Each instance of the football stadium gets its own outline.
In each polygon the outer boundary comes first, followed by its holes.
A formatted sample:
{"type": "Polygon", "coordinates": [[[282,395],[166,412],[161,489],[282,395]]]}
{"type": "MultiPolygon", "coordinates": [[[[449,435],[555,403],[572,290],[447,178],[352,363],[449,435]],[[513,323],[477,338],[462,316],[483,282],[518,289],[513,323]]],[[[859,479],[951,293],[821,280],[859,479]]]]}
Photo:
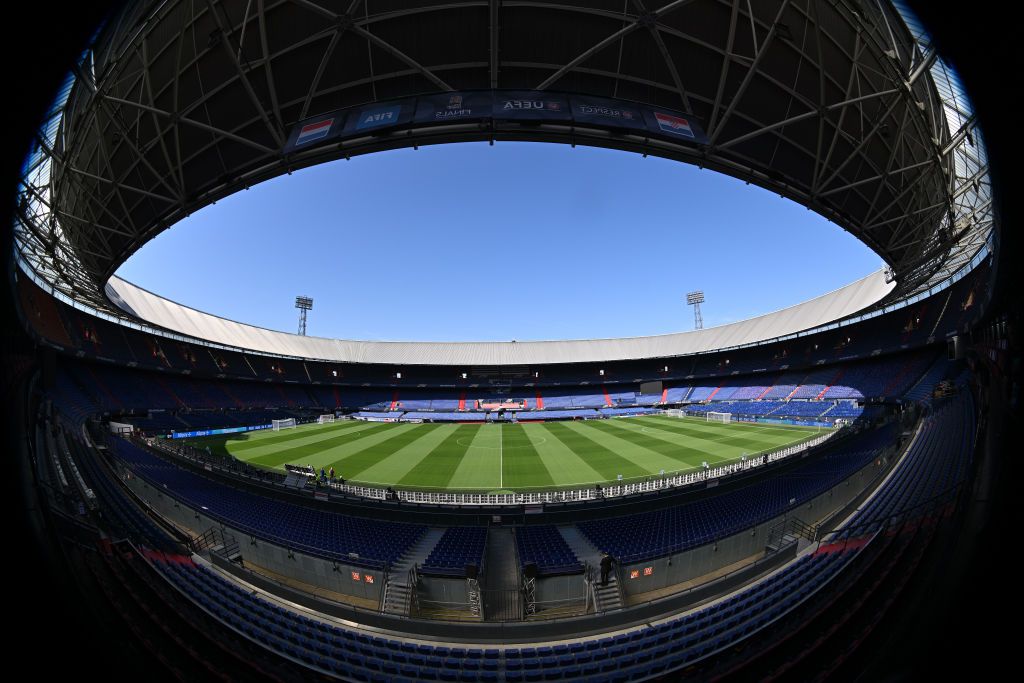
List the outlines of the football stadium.
{"type": "MultiPolygon", "coordinates": [[[[527,0],[207,0],[138,0],[70,8],[15,83],[10,234],[6,244],[8,482],[18,530],[10,539],[12,651],[50,675],[165,680],[289,680],[502,682],[694,680],[918,680],[966,669],[986,676],[1012,657],[1014,460],[1003,456],[1017,420],[1020,360],[1010,173],[1014,133],[995,47],[1012,24],[910,0],[527,0]],[[822,220],[822,230],[847,233],[885,266],[827,292],[806,287],[799,303],[703,326],[704,290],[684,293],[695,322],[662,334],[508,341],[404,341],[315,336],[313,297],[297,296],[299,332],[275,330],[179,302],[124,277],[123,265],[163,233],[178,234],[194,214],[296,174],[394,151],[455,148],[461,143],[595,149],[726,176],[822,220]]],[[[529,307],[544,295],[570,310],[601,284],[650,290],[616,271],[614,253],[576,290],[559,289],[556,272],[523,290],[504,286],[518,265],[486,253],[495,273],[487,295],[498,311],[529,307]]],[[[824,272],[830,259],[767,258],[755,268],[738,267],[730,252],[693,250],[657,272],[705,259],[748,290],[770,289],[783,271],[824,272]]],[[[383,276],[357,294],[382,309],[406,293],[383,276]]],[[[54,23],[43,8],[26,8],[28,25],[54,23]]],[[[412,189],[395,181],[388,201],[408,203],[412,189]]],[[[173,278],[192,278],[188,263],[170,263],[173,278]]],[[[372,241],[390,237],[355,224],[372,241]]]]}

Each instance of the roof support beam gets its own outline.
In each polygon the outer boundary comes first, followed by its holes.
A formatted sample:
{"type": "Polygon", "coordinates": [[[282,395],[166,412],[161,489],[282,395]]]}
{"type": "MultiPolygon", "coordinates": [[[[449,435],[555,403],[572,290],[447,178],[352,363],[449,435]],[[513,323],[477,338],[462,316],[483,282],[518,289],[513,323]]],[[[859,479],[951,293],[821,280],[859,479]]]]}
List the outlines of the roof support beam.
{"type": "Polygon", "coordinates": [[[642,24],[645,20],[652,38],[667,67],[680,98],[683,110],[689,114],[693,113],[686,90],[683,85],[674,61],[671,57],[659,30],[656,18],[647,18],[651,16],[647,10],[643,0],[632,0],[640,15],[642,24]]]}
{"type": "Polygon", "coordinates": [[[320,81],[331,57],[334,53],[336,47],[345,29],[339,25],[333,33],[325,49],[312,82],[307,93],[298,117],[300,121],[307,118],[310,106],[319,86],[320,81]]]}
{"type": "Polygon", "coordinates": [[[365,38],[373,44],[414,68],[421,73],[436,86],[442,90],[450,92],[454,90],[451,86],[441,79],[429,69],[407,55],[396,47],[387,42],[360,26],[353,25],[352,30],[365,38]]]}
{"type": "MultiPolygon", "coordinates": [[[[174,177],[177,185],[177,197],[184,196],[184,189],[180,182],[180,174],[174,174],[175,166],[171,159],[163,133],[160,128],[155,112],[150,112],[153,126],[158,132],[157,139],[169,174],[174,177]]],[[[155,102],[151,82],[150,62],[148,58],[148,42],[144,38],[141,47],[141,57],[143,64],[143,72],[142,87],[151,106],[155,106],[155,102]]]]}
{"type": "Polygon", "coordinates": [[[499,54],[500,24],[501,0],[489,0],[489,36],[490,40],[489,53],[489,80],[491,89],[498,89],[498,76],[500,59],[499,54]]]}
{"type": "Polygon", "coordinates": [[[177,123],[198,128],[224,138],[229,139],[268,154],[276,154],[276,150],[244,137],[199,121],[181,116],[147,105],[119,98],[103,95],[103,99],[112,102],[145,110],[169,119],[177,123]]]}
{"type": "Polygon", "coordinates": [[[257,11],[259,18],[259,24],[261,47],[263,54],[263,66],[266,78],[268,91],[275,120],[282,126],[285,124],[282,117],[278,100],[276,87],[273,75],[272,62],[270,58],[266,27],[267,23],[266,14],[265,0],[257,0],[257,11]]]}
{"type": "Polygon", "coordinates": [[[873,93],[823,107],[819,110],[805,112],[785,119],[776,123],[768,125],[756,130],[729,140],[716,146],[718,150],[725,149],[772,131],[806,119],[822,116],[824,113],[838,110],[842,108],[873,99],[897,93],[896,89],[892,89],[873,93]]]}
{"type": "MultiPolygon", "coordinates": [[[[212,0],[206,0],[210,13],[223,37],[221,43],[225,52],[235,68],[241,83],[257,112],[279,148],[283,148],[285,141],[285,136],[282,130],[271,121],[266,113],[266,107],[260,101],[247,77],[246,70],[243,69],[238,57],[229,44],[230,27],[225,27],[221,17],[214,6],[212,0]]],[[[239,44],[239,56],[242,50],[239,44]]]]}
{"type": "Polygon", "coordinates": [[[842,186],[834,187],[816,196],[821,197],[826,197],[841,192],[846,191],[867,184],[873,183],[888,177],[894,176],[930,166],[933,161],[927,160],[888,171],[855,181],[842,186]]]}
{"type": "MultiPolygon", "coordinates": [[[[167,190],[181,200],[181,195],[163,178],[164,174],[160,173],[151,165],[142,152],[132,141],[129,133],[119,119],[111,112],[107,111],[105,101],[113,98],[109,98],[76,66],[74,70],[85,86],[92,92],[97,111],[104,111],[114,126],[121,135],[123,141],[132,151],[137,159],[143,163],[146,167],[167,190]]],[[[146,106],[124,100],[120,102],[142,107],[146,106]]],[[[97,133],[102,141],[102,131],[97,129],[97,133]]]]}
{"type": "MultiPolygon", "coordinates": [[[[608,36],[589,48],[556,71],[537,86],[535,90],[545,90],[575,67],[617,40],[623,38],[641,27],[640,17],[636,17],[631,23],[608,36]]],[[[696,0],[675,0],[649,14],[651,20],[656,22],[657,18],[664,16],[696,0]]]]}
{"type": "Polygon", "coordinates": [[[733,0],[728,38],[725,51],[722,55],[722,61],[716,93],[707,125],[708,129],[716,127],[720,108],[723,97],[726,80],[731,63],[735,40],[739,8],[739,0],[733,0]]]}
{"type": "Polygon", "coordinates": [[[712,130],[708,135],[708,147],[714,147],[718,137],[755,76],[762,60],[772,45],[774,38],[777,34],[778,23],[789,4],[789,0],[783,0],[763,45],[755,54],[754,60],[750,65],[746,74],[725,112],[712,130]]]}
{"type": "Polygon", "coordinates": [[[68,164],[64,164],[63,170],[104,183],[110,184],[119,189],[139,194],[154,199],[172,204],[177,203],[177,199],[163,195],[155,193],[91,173],[68,164]]]}
{"type": "MultiPolygon", "coordinates": [[[[401,60],[421,73],[436,86],[445,91],[455,90],[441,79],[429,69],[410,57],[393,45],[373,34],[362,26],[352,22],[351,30],[360,35],[379,48],[401,60]]],[[[351,17],[361,0],[355,0],[350,4],[349,11],[344,15],[339,15],[308,0],[291,0],[296,4],[306,8],[327,18],[334,22],[342,21],[347,17],[351,17]]]]}
{"type": "Polygon", "coordinates": [[[946,157],[967,138],[973,128],[974,128],[976,116],[972,113],[968,119],[962,123],[961,127],[954,135],[948,144],[943,148],[939,152],[942,157],[946,157]]]}

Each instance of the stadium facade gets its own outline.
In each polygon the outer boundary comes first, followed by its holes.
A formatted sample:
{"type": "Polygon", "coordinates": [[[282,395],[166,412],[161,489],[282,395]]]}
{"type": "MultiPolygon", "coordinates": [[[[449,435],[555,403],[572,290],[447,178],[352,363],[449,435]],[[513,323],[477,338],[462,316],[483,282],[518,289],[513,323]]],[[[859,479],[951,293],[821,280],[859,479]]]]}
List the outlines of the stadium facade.
{"type": "MultiPolygon", "coordinates": [[[[943,554],[970,547],[965,530],[992,522],[978,511],[976,489],[992,485],[1008,360],[1007,248],[983,130],[957,74],[904,3],[787,2],[557,3],[493,1],[458,3],[139,3],[113,8],[76,57],[21,166],[14,207],[9,279],[15,315],[11,420],[26,437],[16,445],[33,534],[77,609],[47,613],[61,627],[101,624],[83,649],[124,653],[121,666],[182,677],[498,680],[604,680],[771,675],[800,677],[922,666],[920,641],[908,648],[906,664],[883,647],[909,630],[899,607],[920,609],[927,585],[949,588],[979,570],[966,557],[946,568],[943,554]],[[297,168],[397,147],[479,140],[584,144],[665,157],[736,176],[807,206],[856,236],[884,258],[886,269],[817,299],[733,325],[657,337],[533,342],[370,342],[311,338],[265,330],[184,307],[115,277],[116,268],[154,236],[211,202],[297,168]],[[630,419],[698,439],[738,439],[723,425],[708,425],[712,414],[768,429],[811,423],[828,427],[831,438],[691,472],[672,482],[652,475],[636,487],[552,488],[557,492],[526,500],[502,491],[467,496],[322,478],[300,465],[276,472],[181,443],[180,436],[326,415],[368,420],[318,429],[388,429],[373,421],[503,424],[548,420],[570,451],[614,457],[630,419]]],[[[637,429],[629,437],[648,450],[676,458],[675,449],[637,429]]]]}

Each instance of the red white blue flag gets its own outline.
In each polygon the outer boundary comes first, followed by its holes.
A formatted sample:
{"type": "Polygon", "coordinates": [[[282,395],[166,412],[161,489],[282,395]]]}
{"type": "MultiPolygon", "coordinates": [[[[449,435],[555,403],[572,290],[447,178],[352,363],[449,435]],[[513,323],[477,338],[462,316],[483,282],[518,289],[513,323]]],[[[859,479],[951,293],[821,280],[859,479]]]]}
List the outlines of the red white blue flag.
{"type": "Polygon", "coordinates": [[[326,137],[330,131],[335,119],[331,118],[303,126],[295,142],[295,146],[299,146],[326,137]]]}
{"type": "Polygon", "coordinates": [[[696,137],[688,121],[683,118],[659,112],[654,112],[654,115],[661,130],[665,132],[692,138],[696,137]]]}

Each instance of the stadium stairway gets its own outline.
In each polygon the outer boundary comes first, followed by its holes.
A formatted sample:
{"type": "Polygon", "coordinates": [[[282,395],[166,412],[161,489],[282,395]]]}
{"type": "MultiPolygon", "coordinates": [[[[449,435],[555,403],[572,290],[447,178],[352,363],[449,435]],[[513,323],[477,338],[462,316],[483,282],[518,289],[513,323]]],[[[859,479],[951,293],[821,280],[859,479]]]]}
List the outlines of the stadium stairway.
{"type": "Polygon", "coordinates": [[[522,598],[506,599],[504,597],[520,590],[522,579],[516,543],[512,528],[490,527],[487,535],[484,564],[486,571],[483,581],[485,593],[484,611],[488,619],[522,619],[522,598]],[[488,596],[497,596],[497,600],[488,600],[488,596]]]}
{"type": "Polygon", "coordinates": [[[411,588],[409,580],[409,570],[415,565],[421,564],[425,560],[444,533],[445,528],[429,527],[417,542],[410,547],[390,568],[382,608],[382,613],[408,616],[409,610],[411,588]]]}
{"type": "Polygon", "coordinates": [[[940,356],[918,380],[904,393],[904,397],[920,401],[930,398],[933,391],[936,385],[945,375],[950,364],[946,357],[940,356]]]}
{"type": "MultiPolygon", "coordinates": [[[[565,525],[557,527],[563,538],[579,560],[594,568],[599,579],[599,570],[602,552],[598,547],[594,545],[573,525],[565,525]]],[[[623,605],[620,587],[619,587],[614,566],[607,586],[602,586],[598,583],[595,587],[595,607],[597,611],[606,611],[616,609],[620,609],[623,605]]]]}
{"type": "Polygon", "coordinates": [[[594,545],[573,525],[566,525],[557,527],[564,540],[580,562],[586,563],[593,567],[599,566],[601,555],[601,550],[594,545]]]}
{"type": "Polygon", "coordinates": [[[621,609],[623,606],[620,587],[618,583],[617,572],[613,569],[609,576],[607,585],[602,585],[600,582],[599,572],[595,578],[595,610],[601,612],[621,609]]]}

